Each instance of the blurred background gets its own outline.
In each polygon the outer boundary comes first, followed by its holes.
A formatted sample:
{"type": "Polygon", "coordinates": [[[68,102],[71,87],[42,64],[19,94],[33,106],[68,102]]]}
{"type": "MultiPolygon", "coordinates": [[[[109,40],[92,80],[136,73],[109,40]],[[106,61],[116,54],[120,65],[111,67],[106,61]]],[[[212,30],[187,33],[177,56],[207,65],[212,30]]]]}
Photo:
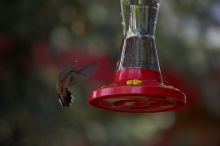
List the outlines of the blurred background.
{"type": "Polygon", "coordinates": [[[160,10],[156,34],[156,41],[164,83],[180,88],[187,96],[187,105],[182,109],[174,112],[143,114],[114,113],[100,110],[90,106],[87,102],[88,93],[93,89],[111,83],[116,63],[120,53],[120,46],[122,39],[122,31],[119,0],[18,0],[0,0],[0,114],[0,146],[7,146],[111,146],[220,146],[220,0],[211,0],[207,1],[195,0],[161,0],[160,10]],[[96,72],[87,83],[79,83],[70,90],[77,98],[74,104],[69,108],[61,109],[55,90],[56,79],[59,72],[65,65],[78,60],[78,65],[82,66],[95,60],[100,63],[96,72]]]}

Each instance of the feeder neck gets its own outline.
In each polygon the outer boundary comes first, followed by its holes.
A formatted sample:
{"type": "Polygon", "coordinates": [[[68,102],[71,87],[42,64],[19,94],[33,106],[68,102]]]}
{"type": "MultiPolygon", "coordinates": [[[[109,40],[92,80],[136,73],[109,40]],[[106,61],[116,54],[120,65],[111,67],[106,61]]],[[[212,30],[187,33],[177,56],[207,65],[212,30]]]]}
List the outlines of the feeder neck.
{"type": "Polygon", "coordinates": [[[157,0],[121,0],[122,21],[123,29],[125,37],[140,36],[142,35],[152,37],[154,36],[156,27],[157,19],[159,8],[159,1],[157,0]]]}

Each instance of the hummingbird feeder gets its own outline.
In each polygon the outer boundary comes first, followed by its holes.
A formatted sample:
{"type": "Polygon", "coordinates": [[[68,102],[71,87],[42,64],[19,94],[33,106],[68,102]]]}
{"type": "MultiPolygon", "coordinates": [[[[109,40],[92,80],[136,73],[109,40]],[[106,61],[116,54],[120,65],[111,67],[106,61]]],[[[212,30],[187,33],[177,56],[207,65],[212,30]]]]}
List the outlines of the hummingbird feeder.
{"type": "Polygon", "coordinates": [[[121,7],[123,31],[124,36],[121,49],[122,49],[121,55],[118,61],[117,68],[114,75],[114,79],[112,84],[105,86],[103,86],[91,92],[89,96],[89,103],[94,106],[102,109],[119,112],[140,113],[169,111],[177,109],[183,106],[186,102],[186,98],[183,92],[178,89],[171,86],[164,85],[162,80],[158,58],[155,41],[155,31],[159,7],[159,0],[121,0],[121,7]]]}

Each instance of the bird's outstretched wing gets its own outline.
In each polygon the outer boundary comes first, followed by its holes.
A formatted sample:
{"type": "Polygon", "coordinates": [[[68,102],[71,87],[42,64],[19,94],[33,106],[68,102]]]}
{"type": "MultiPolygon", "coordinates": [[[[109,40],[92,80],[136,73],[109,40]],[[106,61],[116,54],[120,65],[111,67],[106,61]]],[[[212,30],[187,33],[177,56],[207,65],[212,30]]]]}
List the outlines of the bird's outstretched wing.
{"type": "Polygon", "coordinates": [[[83,67],[77,71],[73,70],[72,70],[70,74],[71,74],[72,77],[74,77],[74,81],[73,79],[70,83],[69,81],[69,86],[71,86],[75,84],[76,83],[81,82],[87,80],[89,76],[90,76],[96,71],[98,64],[99,63],[94,62],[92,63],[91,63],[83,67]]]}
{"type": "Polygon", "coordinates": [[[92,62],[94,63],[91,63],[83,67],[76,72],[78,72],[83,75],[88,76],[89,76],[95,72],[97,68],[98,64],[97,62],[92,62]]]}
{"type": "Polygon", "coordinates": [[[57,92],[59,100],[60,103],[62,107],[68,106],[72,103],[75,98],[72,94],[68,89],[68,87],[69,87],[76,83],[87,79],[88,77],[88,76],[92,75],[95,71],[97,67],[97,63],[92,63],[85,66],[78,70],[75,69],[74,65],[69,65],[64,68],[60,73],[58,77],[57,84],[57,92]]]}

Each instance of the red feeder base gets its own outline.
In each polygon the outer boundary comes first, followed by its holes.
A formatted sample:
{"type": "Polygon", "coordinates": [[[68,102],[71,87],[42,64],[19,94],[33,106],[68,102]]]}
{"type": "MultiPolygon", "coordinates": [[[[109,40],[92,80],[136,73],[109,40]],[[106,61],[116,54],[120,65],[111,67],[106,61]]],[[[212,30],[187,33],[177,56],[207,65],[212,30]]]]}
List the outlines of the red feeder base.
{"type": "Polygon", "coordinates": [[[108,110],[120,112],[140,113],[149,112],[156,112],[169,111],[177,109],[183,106],[186,102],[186,98],[184,94],[179,90],[171,86],[167,86],[162,83],[161,78],[160,72],[144,69],[126,69],[124,70],[119,70],[115,72],[115,76],[113,84],[108,85],[95,90],[90,94],[89,99],[90,104],[96,107],[108,110]]]}

